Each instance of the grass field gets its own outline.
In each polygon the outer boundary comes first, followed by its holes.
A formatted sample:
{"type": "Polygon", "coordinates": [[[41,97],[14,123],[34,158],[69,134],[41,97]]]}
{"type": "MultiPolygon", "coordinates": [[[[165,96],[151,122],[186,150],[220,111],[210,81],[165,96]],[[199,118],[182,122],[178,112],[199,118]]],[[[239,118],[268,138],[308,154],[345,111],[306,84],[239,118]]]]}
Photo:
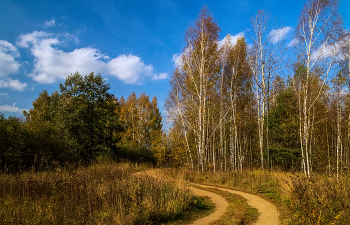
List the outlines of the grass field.
{"type": "MultiPolygon", "coordinates": [[[[101,163],[75,169],[56,168],[56,170],[43,172],[26,172],[15,174],[0,174],[0,224],[12,223],[17,224],[169,224],[176,225],[189,223],[212,212],[215,207],[208,198],[196,197],[184,186],[164,179],[147,176],[136,176],[135,173],[149,168],[144,165],[125,163],[101,163]]],[[[346,175],[337,178],[314,174],[311,179],[299,174],[265,171],[221,172],[200,172],[183,169],[161,169],[162,176],[198,183],[208,184],[242,190],[259,195],[273,202],[280,209],[282,224],[350,224],[350,178],[346,175]]],[[[229,209],[222,219],[214,224],[252,224],[257,218],[257,212],[250,208],[242,198],[214,189],[209,190],[219,194],[229,201],[229,209]]]]}
{"type": "Polygon", "coordinates": [[[178,220],[186,216],[191,216],[210,203],[201,198],[196,197],[187,189],[166,181],[149,177],[138,177],[132,174],[145,168],[144,167],[131,164],[103,163],[73,170],[59,169],[49,172],[28,172],[12,175],[0,174],[0,224],[12,223],[17,224],[141,224],[161,224],[178,220]]]}

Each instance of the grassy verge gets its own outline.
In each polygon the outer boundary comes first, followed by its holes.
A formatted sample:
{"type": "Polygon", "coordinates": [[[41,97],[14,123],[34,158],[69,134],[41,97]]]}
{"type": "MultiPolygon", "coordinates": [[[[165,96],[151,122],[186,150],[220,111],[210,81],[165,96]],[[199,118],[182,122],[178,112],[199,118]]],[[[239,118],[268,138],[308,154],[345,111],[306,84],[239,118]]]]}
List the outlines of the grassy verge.
{"type": "Polygon", "coordinates": [[[281,220],[283,224],[350,224],[350,179],[348,175],[341,176],[339,179],[318,174],[314,174],[311,178],[307,178],[301,174],[264,171],[223,172],[211,173],[213,172],[200,172],[183,169],[184,170],[164,169],[160,171],[163,175],[196,183],[200,183],[232,188],[256,194],[274,203],[278,208],[281,214],[281,220]]]}
{"type": "Polygon", "coordinates": [[[212,192],[217,194],[221,196],[227,200],[229,204],[227,210],[224,214],[224,215],[220,217],[220,219],[214,222],[210,223],[210,225],[248,225],[252,224],[258,220],[258,213],[257,209],[250,207],[247,203],[245,199],[241,196],[226,192],[227,191],[222,191],[215,188],[205,188],[198,186],[194,185],[194,187],[212,192]]]}
{"type": "Polygon", "coordinates": [[[183,218],[189,209],[198,208],[204,202],[196,198],[187,188],[179,187],[172,183],[146,176],[142,177],[133,176],[133,172],[145,169],[137,165],[127,164],[101,163],[82,168],[67,170],[63,169],[47,172],[28,172],[15,175],[0,174],[0,224],[12,223],[17,224],[160,224],[165,223],[183,218]]]}
{"type": "Polygon", "coordinates": [[[251,207],[247,204],[245,199],[241,196],[230,193],[213,188],[207,188],[206,190],[220,195],[226,199],[229,203],[229,205],[225,214],[219,220],[212,223],[210,224],[213,225],[248,225],[252,224],[258,220],[258,214],[259,216],[257,209],[251,207]]]}
{"type": "Polygon", "coordinates": [[[189,206],[186,212],[185,212],[180,216],[178,217],[176,221],[171,221],[167,223],[164,224],[168,225],[180,225],[191,224],[196,220],[203,217],[207,216],[213,212],[214,212],[215,208],[215,206],[209,197],[205,197],[194,196],[192,203],[189,206]]]}

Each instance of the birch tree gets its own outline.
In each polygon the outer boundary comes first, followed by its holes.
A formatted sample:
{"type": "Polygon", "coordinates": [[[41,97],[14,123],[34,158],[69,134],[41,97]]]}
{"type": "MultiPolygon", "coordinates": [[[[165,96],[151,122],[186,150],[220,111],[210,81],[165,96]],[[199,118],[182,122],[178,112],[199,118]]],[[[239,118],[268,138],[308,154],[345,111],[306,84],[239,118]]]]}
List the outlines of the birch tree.
{"type": "MultiPolygon", "coordinates": [[[[206,8],[202,8],[198,18],[194,25],[187,30],[185,36],[186,42],[186,46],[181,58],[182,64],[179,69],[174,72],[171,82],[172,89],[169,100],[173,103],[177,101],[181,101],[181,107],[184,111],[184,120],[187,126],[190,127],[195,137],[195,141],[198,159],[198,169],[203,171],[205,168],[206,149],[208,144],[209,130],[207,129],[208,123],[208,105],[216,83],[218,67],[217,43],[220,29],[214,21],[212,16],[208,12],[206,8]]],[[[176,107],[176,104],[170,104],[170,106],[176,107]]]]}
{"type": "MultiPolygon", "coordinates": [[[[229,59],[229,54],[232,47],[231,44],[231,39],[230,35],[227,35],[222,46],[219,51],[221,75],[220,80],[220,89],[219,87],[220,93],[219,92],[220,98],[220,118],[223,118],[225,113],[225,108],[227,108],[227,104],[226,106],[225,103],[228,88],[227,85],[229,82],[227,74],[228,74],[229,67],[228,63],[229,59]]],[[[221,169],[226,171],[227,170],[226,149],[225,131],[225,127],[223,123],[220,123],[220,129],[219,127],[220,135],[220,146],[219,144],[220,154],[221,163],[220,165],[221,169]]]]}
{"type": "Polygon", "coordinates": [[[298,58],[305,67],[305,78],[301,82],[301,86],[298,90],[299,104],[301,106],[300,117],[300,132],[303,172],[308,176],[310,176],[310,158],[309,153],[310,144],[309,140],[310,134],[310,120],[309,113],[315,102],[323,90],[326,81],[328,76],[331,71],[337,51],[336,47],[342,28],[342,20],[338,11],[339,2],[336,0],[310,0],[305,3],[300,15],[295,34],[296,46],[296,50],[298,58]],[[313,91],[317,93],[315,97],[310,98],[312,73],[315,68],[321,68],[324,70],[323,79],[323,84],[316,90],[313,91]]]}
{"type": "MultiPolygon", "coordinates": [[[[255,82],[255,88],[258,112],[258,124],[259,146],[260,152],[261,168],[264,169],[264,158],[263,154],[264,148],[264,137],[265,119],[268,111],[267,108],[267,103],[269,95],[269,88],[270,80],[278,67],[282,55],[280,51],[281,49],[281,42],[279,42],[279,38],[276,38],[277,42],[272,41],[276,33],[272,32],[273,30],[269,31],[270,27],[270,22],[269,13],[262,10],[261,9],[256,16],[252,18],[253,38],[254,43],[250,53],[250,63],[254,78],[255,82]],[[276,57],[277,54],[279,58],[276,57]]],[[[268,133],[268,130],[265,131],[268,133]]]]}
{"type": "Polygon", "coordinates": [[[242,169],[243,160],[244,158],[242,150],[241,152],[243,140],[241,139],[244,134],[242,125],[245,123],[246,116],[243,116],[245,107],[249,104],[251,89],[251,71],[248,63],[247,50],[247,45],[244,38],[238,38],[236,44],[231,48],[229,56],[229,68],[230,70],[228,75],[229,77],[230,88],[228,92],[231,106],[230,129],[230,158],[232,169],[235,170],[242,169]]]}

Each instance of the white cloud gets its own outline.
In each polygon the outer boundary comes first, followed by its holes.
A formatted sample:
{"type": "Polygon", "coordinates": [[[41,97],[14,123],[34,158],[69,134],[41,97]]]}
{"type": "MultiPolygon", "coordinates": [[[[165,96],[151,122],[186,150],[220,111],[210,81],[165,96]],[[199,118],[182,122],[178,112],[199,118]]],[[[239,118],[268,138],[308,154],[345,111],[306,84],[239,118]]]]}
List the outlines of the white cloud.
{"type": "Polygon", "coordinates": [[[127,56],[123,54],[113,59],[107,63],[108,71],[108,73],[117,77],[122,80],[126,83],[135,83],[139,82],[143,75],[150,76],[153,74],[153,66],[151,65],[145,65],[141,59],[142,58],[136,57],[138,56],[129,55],[127,56]]]}
{"type": "Polygon", "coordinates": [[[175,66],[180,67],[182,64],[182,53],[177,53],[179,54],[174,54],[172,58],[172,60],[175,64],[175,66]]]}
{"type": "Polygon", "coordinates": [[[270,32],[269,35],[270,38],[272,43],[276,44],[278,42],[284,39],[287,34],[291,29],[291,27],[287,26],[288,27],[284,27],[279,29],[275,29],[270,32]]]}
{"type": "MultiPolygon", "coordinates": [[[[186,48],[182,53],[178,53],[173,55],[172,60],[174,62],[175,66],[179,68],[181,67],[183,63],[182,60],[183,60],[182,57],[184,53],[187,54],[190,52],[190,48],[186,48]]],[[[241,32],[233,36],[230,36],[229,34],[229,45],[233,46],[237,43],[237,39],[240,38],[244,37],[244,32],[241,32]]],[[[225,43],[228,39],[228,36],[224,36],[226,37],[221,40],[222,41],[218,41],[218,49],[220,49],[225,43]]]]}
{"type": "MultiPolygon", "coordinates": [[[[83,75],[88,74],[93,71],[97,73],[112,75],[122,80],[126,83],[140,83],[144,76],[154,76],[153,67],[152,65],[146,65],[139,56],[121,54],[117,57],[112,59],[108,56],[101,53],[98,49],[91,47],[76,49],[71,52],[66,52],[57,48],[57,46],[65,43],[52,35],[45,32],[40,32],[34,31],[33,33],[21,35],[18,44],[19,46],[28,48],[31,43],[31,54],[35,57],[34,70],[28,75],[36,81],[40,83],[53,83],[60,79],[64,79],[72,73],[78,72],[83,75]]],[[[65,34],[63,37],[67,40],[77,40],[74,36],[65,34]]]]}
{"type": "Polygon", "coordinates": [[[0,93],[0,96],[4,96],[8,97],[8,93],[0,93]]]}
{"type": "Polygon", "coordinates": [[[18,79],[14,80],[10,78],[6,78],[8,79],[0,80],[0,88],[11,88],[15,90],[22,91],[23,91],[29,86],[25,83],[21,83],[18,79]]]}
{"type": "Polygon", "coordinates": [[[158,80],[167,78],[167,73],[161,73],[157,75],[154,75],[152,79],[154,80],[158,80]]]}
{"type": "Polygon", "coordinates": [[[20,55],[16,47],[10,43],[6,41],[2,40],[0,40],[0,77],[4,77],[8,75],[17,73],[19,71],[20,63],[16,61],[15,62],[15,58],[20,56],[20,55]]]}
{"type": "Polygon", "coordinates": [[[335,43],[330,45],[322,44],[316,51],[311,54],[311,60],[313,60],[313,61],[326,59],[326,58],[335,56],[339,53],[340,49],[340,45],[339,43],[335,43]]]}
{"type": "Polygon", "coordinates": [[[183,64],[183,55],[189,55],[191,52],[192,47],[190,46],[186,48],[182,53],[174,54],[172,58],[172,60],[175,64],[176,67],[181,68],[183,64]]]}
{"type": "Polygon", "coordinates": [[[56,24],[55,23],[55,19],[51,19],[50,21],[46,21],[44,25],[44,28],[50,27],[54,27],[56,24]]]}
{"type": "Polygon", "coordinates": [[[226,37],[224,38],[220,41],[218,43],[218,47],[219,49],[224,45],[226,41],[229,41],[229,45],[233,46],[237,43],[237,39],[240,38],[244,37],[244,32],[240,32],[242,33],[239,33],[233,36],[230,35],[228,40],[228,36],[224,36],[226,37]]]}
{"type": "Polygon", "coordinates": [[[17,41],[17,45],[20,47],[24,47],[25,48],[29,47],[28,43],[32,43],[34,46],[37,45],[38,45],[38,41],[42,40],[40,39],[42,38],[50,36],[53,34],[47,33],[43,31],[37,32],[39,31],[34,31],[34,32],[26,34],[21,34],[18,43],[17,41]]]}
{"type": "Polygon", "coordinates": [[[14,105],[6,105],[0,106],[0,112],[15,112],[20,113],[24,110],[26,109],[20,109],[20,108],[15,106],[16,103],[12,104],[14,105]]]}
{"type": "Polygon", "coordinates": [[[296,45],[298,42],[298,40],[296,39],[294,39],[291,41],[290,42],[288,45],[288,47],[292,47],[296,45]]]}

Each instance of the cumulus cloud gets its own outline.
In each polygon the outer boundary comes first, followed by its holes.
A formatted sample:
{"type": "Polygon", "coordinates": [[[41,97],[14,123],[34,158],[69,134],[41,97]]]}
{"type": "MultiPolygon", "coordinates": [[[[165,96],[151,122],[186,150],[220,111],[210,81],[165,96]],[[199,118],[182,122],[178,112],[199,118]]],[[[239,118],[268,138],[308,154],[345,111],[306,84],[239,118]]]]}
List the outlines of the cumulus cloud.
{"type": "Polygon", "coordinates": [[[20,113],[24,110],[26,109],[19,109],[21,108],[14,106],[17,104],[15,103],[12,105],[6,105],[0,106],[0,112],[15,112],[20,113]]]}
{"type": "Polygon", "coordinates": [[[44,28],[53,27],[57,24],[55,24],[55,19],[51,19],[50,21],[46,21],[44,24],[44,28]]]}
{"type": "Polygon", "coordinates": [[[38,43],[41,39],[42,38],[50,36],[52,36],[52,34],[44,32],[45,31],[34,31],[34,32],[26,34],[21,34],[18,42],[17,43],[18,46],[21,47],[25,48],[29,47],[29,43],[32,43],[34,47],[35,46],[39,44],[38,43]]]}
{"type": "Polygon", "coordinates": [[[0,40],[0,77],[4,77],[8,75],[17,73],[19,71],[20,63],[16,61],[15,62],[15,58],[19,57],[20,55],[16,47],[10,43],[6,41],[2,40],[0,40]]]}
{"type": "Polygon", "coordinates": [[[15,90],[22,91],[23,91],[28,87],[27,83],[21,83],[19,80],[15,79],[16,80],[9,78],[1,80],[0,81],[0,88],[11,88],[15,90]]]}
{"type": "Polygon", "coordinates": [[[291,29],[291,27],[287,26],[288,27],[284,27],[279,29],[275,29],[270,32],[269,35],[270,38],[272,43],[275,44],[280,41],[284,39],[287,34],[291,29]]]}
{"type": "Polygon", "coordinates": [[[154,75],[152,79],[154,80],[158,80],[167,78],[167,73],[161,73],[157,75],[154,75]]]}
{"type": "Polygon", "coordinates": [[[143,75],[150,76],[153,74],[153,66],[151,65],[145,65],[143,61],[139,57],[131,55],[127,56],[123,54],[113,59],[107,63],[107,66],[109,74],[113,75],[124,81],[126,83],[137,83],[143,75]]]}
{"type": "Polygon", "coordinates": [[[108,56],[101,53],[98,49],[91,47],[76,49],[70,52],[66,52],[58,48],[59,45],[65,44],[65,41],[70,40],[76,40],[75,36],[65,34],[63,37],[67,39],[63,41],[56,36],[43,32],[34,31],[33,33],[22,35],[17,43],[20,47],[28,48],[31,44],[31,53],[35,58],[33,71],[28,75],[36,81],[40,83],[53,83],[61,79],[65,79],[68,75],[77,71],[82,74],[88,74],[92,71],[103,74],[108,74],[116,77],[122,80],[126,83],[140,83],[144,76],[154,76],[153,67],[152,65],[146,65],[139,56],[121,54],[117,57],[112,59],[108,56]]]}

